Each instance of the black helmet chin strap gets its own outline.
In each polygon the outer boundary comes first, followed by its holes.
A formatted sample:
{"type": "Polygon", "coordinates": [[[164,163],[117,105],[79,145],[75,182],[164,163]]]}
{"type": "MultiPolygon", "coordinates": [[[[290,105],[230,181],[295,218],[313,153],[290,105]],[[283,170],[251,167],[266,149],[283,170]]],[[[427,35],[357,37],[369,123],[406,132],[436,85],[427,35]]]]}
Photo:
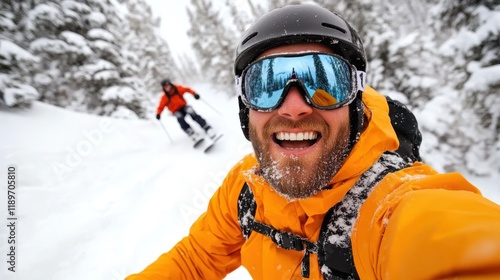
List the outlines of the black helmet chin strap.
{"type": "Polygon", "coordinates": [[[364,105],[362,101],[362,92],[358,91],[356,98],[349,105],[350,128],[349,145],[349,153],[353,147],[358,141],[362,131],[364,119],[364,105]]]}

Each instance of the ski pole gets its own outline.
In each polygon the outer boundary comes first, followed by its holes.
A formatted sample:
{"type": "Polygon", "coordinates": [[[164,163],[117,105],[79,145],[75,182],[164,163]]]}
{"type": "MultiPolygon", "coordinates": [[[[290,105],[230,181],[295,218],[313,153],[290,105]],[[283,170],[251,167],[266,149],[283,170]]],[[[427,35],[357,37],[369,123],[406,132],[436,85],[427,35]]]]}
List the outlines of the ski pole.
{"type": "Polygon", "coordinates": [[[204,102],[202,103],[204,103],[219,115],[222,116],[222,114],[207,102],[203,99],[202,98],[198,99],[204,102]]]}
{"type": "Polygon", "coordinates": [[[173,140],[169,134],[165,127],[160,120],[157,121],[161,124],[160,125],[163,129],[165,133],[169,139],[172,144],[173,142],[173,140]]]}

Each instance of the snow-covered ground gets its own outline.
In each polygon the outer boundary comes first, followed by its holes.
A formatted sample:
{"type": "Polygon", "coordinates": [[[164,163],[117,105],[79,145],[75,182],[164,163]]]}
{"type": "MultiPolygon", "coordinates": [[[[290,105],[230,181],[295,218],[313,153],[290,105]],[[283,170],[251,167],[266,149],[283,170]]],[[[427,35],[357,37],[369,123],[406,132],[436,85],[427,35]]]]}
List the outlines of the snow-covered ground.
{"type": "MultiPolygon", "coordinates": [[[[208,85],[193,85],[204,100],[217,109],[218,113],[201,101],[187,96],[188,102],[224,136],[209,154],[193,149],[190,141],[180,129],[175,119],[164,112],[161,121],[173,141],[171,142],[157,120],[121,120],[76,113],[38,102],[29,110],[0,109],[0,133],[2,137],[0,145],[0,178],[4,178],[0,192],[0,211],[3,221],[0,227],[0,249],[1,254],[0,279],[101,280],[122,279],[127,275],[141,270],[170,248],[187,233],[190,225],[205,208],[211,195],[221,182],[228,170],[244,155],[251,152],[251,145],[244,138],[239,128],[236,99],[216,91],[208,85]],[[8,271],[9,235],[7,208],[7,168],[15,165],[17,179],[15,192],[16,242],[16,273],[8,271]]],[[[492,200],[500,204],[500,176],[493,178],[478,178],[467,176],[492,200]]],[[[225,279],[251,279],[246,271],[240,268],[225,279]]]]}

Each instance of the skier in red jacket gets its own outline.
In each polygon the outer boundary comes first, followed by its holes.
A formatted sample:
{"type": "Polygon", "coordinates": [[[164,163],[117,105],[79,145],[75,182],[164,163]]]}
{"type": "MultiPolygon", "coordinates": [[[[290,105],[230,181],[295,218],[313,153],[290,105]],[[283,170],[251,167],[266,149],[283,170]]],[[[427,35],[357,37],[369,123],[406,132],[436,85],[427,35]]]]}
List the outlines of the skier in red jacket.
{"type": "Polygon", "coordinates": [[[157,111],[156,118],[160,121],[161,114],[165,107],[176,117],[181,127],[186,133],[195,143],[202,139],[202,136],[194,130],[185,120],[186,115],[188,115],[201,126],[209,137],[213,139],[216,135],[214,131],[204,118],[197,114],[191,106],[189,106],[183,96],[187,92],[192,93],[195,99],[199,99],[200,97],[193,89],[178,84],[174,84],[168,79],[161,80],[161,85],[164,93],[161,98],[157,111]]]}

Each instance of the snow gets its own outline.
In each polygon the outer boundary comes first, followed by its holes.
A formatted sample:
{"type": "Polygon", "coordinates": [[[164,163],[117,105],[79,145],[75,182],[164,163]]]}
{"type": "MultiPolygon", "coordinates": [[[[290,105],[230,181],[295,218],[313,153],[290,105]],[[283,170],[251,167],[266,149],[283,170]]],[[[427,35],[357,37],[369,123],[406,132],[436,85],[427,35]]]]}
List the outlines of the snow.
{"type": "Polygon", "coordinates": [[[95,39],[101,39],[108,42],[112,42],[116,39],[115,38],[109,31],[103,29],[97,28],[96,28],[89,30],[87,33],[90,38],[95,39]]]}
{"type": "Polygon", "coordinates": [[[475,12],[479,17],[482,24],[477,31],[477,36],[482,39],[484,39],[496,35],[500,32],[500,10],[491,10],[483,6],[479,6],[475,12]]]}
{"type": "MultiPolygon", "coordinates": [[[[16,24],[13,21],[13,15],[10,13],[6,13],[0,17],[0,26],[2,26],[7,31],[11,31],[15,29],[16,28],[16,24]]],[[[0,45],[1,47],[1,43],[0,45]]]]}
{"type": "Polygon", "coordinates": [[[99,12],[92,12],[86,17],[94,27],[100,27],[106,23],[106,16],[103,14],[99,12]]]}
{"type": "Polygon", "coordinates": [[[7,106],[13,106],[16,102],[18,99],[22,99],[35,100],[37,99],[39,95],[37,90],[33,87],[29,85],[19,84],[18,83],[16,87],[8,87],[4,88],[3,97],[4,101],[7,106]]]}
{"type": "Polygon", "coordinates": [[[470,90],[487,91],[491,87],[492,89],[494,85],[500,83],[500,76],[498,75],[500,72],[500,64],[495,65],[478,69],[472,72],[472,74],[468,81],[465,83],[464,87],[470,90]]]}
{"type": "Polygon", "coordinates": [[[39,39],[33,40],[30,44],[30,49],[31,49],[36,52],[47,52],[55,54],[63,54],[63,53],[72,51],[75,50],[71,48],[68,44],[63,41],[58,39],[40,38],[39,39]]]}
{"type": "Polygon", "coordinates": [[[93,47],[98,49],[100,50],[109,51],[113,50],[113,45],[109,42],[102,40],[98,39],[96,40],[91,42],[93,47]]]}
{"type": "MultiPolygon", "coordinates": [[[[193,149],[191,141],[182,132],[175,118],[164,111],[161,121],[168,133],[168,137],[157,120],[127,120],[83,114],[36,102],[31,109],[20,110],[0,107],[0,130],[3,136],[0,145],[1,161],[0,178],[6,178],[7,166],[15,164],[17,172],[16,199],[17,234],[17,273],[8,272],[5,257],[0,266],[0,279],[102,280],[119,279],[143,269],[187,234],[191,224],[204,210],[214,190],[219,186],[228,170],[245,155],[251,151],[251,145],[244,137],[239,126],[237,99],[203,83],[189,86],[201,93],[201,98],[221,112],[222,116],[200,101],[187,97],[188,102],[218,131],[225,133],[209,155],[198,149],[193,149]]],[[[500,188],[496,182],[500,179],[500,175],[492,178],[478,178],[467,176],[491,199],[500,204],[500,188]]],[[[252,279],[243,268],[239,268],[225,279],[252,279]]],[[[6,216],[6,184],[2,183],[0,206],[2,216],[6,216]]],[[[0,228],[0,236],[7,237],[6,218],[0,228]]],[[[7,242],[5,237],[0,244],[0,252],[6,252],[7,242]]]]}
{"type": "Polygon", "coordinates": [[[61,6],[66,9],[74,11],[81,13],[87,13],[91,12],[91,8],[87,5],[83,3],[78,2],[71,0],[65,0],[61,2],[61,6]]]}
{"type": "MultiPolygon", "coordinates": [[[[120,76],[120,75],[117,71],[113,70],[101,70],[96,72],[95,72],[93,76],[94,80],[98,81],[101,80],[103,81],[108,80],[118,80],[120,76]]],[[[111,91],[107,91],[108,95],[109,96],[103,96],[102,100],[108,100],[117,96],[124,97],[126,97],[125,101],[126,100],[130,100],[128,99],[132,96],[128,93],[131,93],[131,90],[122,90],[118,94],[116,88],[120,88],[124,89],[123,87],[117,86],[113,86],[113,90],[112,88],[111,91]]]]}
{"type": "Polygon", "coordinates": [[[112,63],[108,61],[101,59],[100,59],[93,64],[88,64],[81,67],[81,74],[84,75],[94,75],[99,72],[106,71],[106,70],[114,73],[112,78],[116,78],[120,76],[119,75],[116,70],[116,66],[112,63]]]}
{"type": "Polygon", "coordinates": [[[64,22],[61,12],[55,4],[51,3],[43,4],[36,5],[33,9],[28,12],[28,29],[34,30],[36,25],[40,21],[46,21],[51,23],[56,26],[61,26],[64,22]]]}
{"type": "Polygon", "coordinates": [[[6,40],[0,39],[0,53],[4,56],[0,58],[3,60],[8,60],[5,62],[8,62],[12,60],[19,60],[31,62],[35,63],[39,61],[39,59],[13,42],[6,40]]]}

